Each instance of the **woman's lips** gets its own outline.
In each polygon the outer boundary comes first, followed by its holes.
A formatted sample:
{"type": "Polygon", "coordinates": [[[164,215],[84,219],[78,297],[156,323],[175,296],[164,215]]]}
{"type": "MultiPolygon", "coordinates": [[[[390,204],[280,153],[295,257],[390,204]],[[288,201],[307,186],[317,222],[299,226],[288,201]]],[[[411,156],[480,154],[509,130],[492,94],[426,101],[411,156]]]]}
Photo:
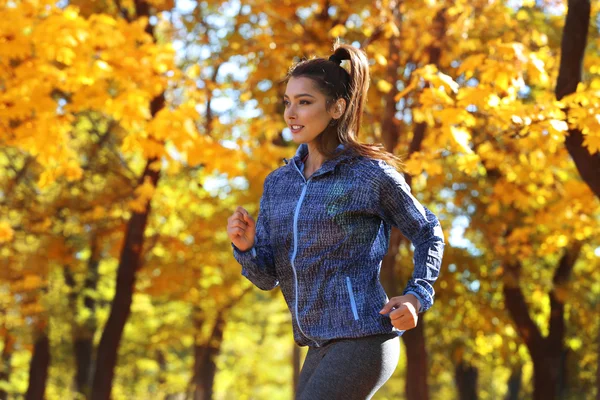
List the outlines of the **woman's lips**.
{"type": "Polygon", "coordinates": [[[297,129],[292,128],[292,126],[290,126],[290,129],[292,133],[298,133],[302,128],[303,130],[303,126],[299,126],[301,127],[297,129]]]}

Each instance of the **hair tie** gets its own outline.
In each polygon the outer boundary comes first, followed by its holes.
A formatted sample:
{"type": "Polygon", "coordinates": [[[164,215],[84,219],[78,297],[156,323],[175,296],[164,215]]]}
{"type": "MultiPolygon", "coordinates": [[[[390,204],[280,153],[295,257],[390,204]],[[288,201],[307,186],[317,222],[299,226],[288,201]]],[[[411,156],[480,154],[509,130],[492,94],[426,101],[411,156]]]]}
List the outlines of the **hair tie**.
{"type": "Polygon", "coordinates": [[[336,64],[341,65],[342,61],[339,57],[334,54],[329,57],[329,60],[336,63],[336,64]]]}

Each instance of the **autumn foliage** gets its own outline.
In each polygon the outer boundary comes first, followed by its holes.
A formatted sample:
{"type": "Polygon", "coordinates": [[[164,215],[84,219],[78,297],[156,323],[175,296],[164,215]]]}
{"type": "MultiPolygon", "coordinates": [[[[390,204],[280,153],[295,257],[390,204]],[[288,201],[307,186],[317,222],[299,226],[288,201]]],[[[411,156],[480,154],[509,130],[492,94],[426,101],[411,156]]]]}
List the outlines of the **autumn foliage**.
{"type": "MultiPolygon", "coordinates": [[[[593,399],[599,391],[600,307],[600,49],[597,3],[585,1],[409,1],[241,2],[134,0],[94,1],[0,0],[0,398],[57,398],[121,399],[174,398],[291,399],[305,348],[297,349],[292,340],[290,316],[279,290],[261,292],[241,276],[226,234],[227,218],[239,204],[256,217],[265,176],[296,151],[283,119],[281,80],[292,63],[304,57],[329,56],[335,38],[364,49],[371,63],[371,83],[360,140],[380,143],[404,160],[404,173],[418,199],[440,217],[448,243],[433,308],[420,317],[419,328],[405,337],[401,365],[375,398],[450,398],[593,399]],[[568,29],[589,27],[582,35],[568,29]],[[581,55],[563,52],[580,47],[581,55]]],[[[389,296],[398,295],[412,271],[411,245],[395,231],[381,276],[389,296]]]]}

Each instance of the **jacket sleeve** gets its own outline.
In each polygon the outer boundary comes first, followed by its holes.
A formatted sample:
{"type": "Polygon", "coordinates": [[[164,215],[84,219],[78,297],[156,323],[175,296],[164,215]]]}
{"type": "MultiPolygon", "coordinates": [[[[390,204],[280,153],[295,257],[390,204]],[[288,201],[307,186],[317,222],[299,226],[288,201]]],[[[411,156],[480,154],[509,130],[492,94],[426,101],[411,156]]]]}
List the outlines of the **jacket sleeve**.
{"type": "Polygon", "coordinates": [[[435,292],[433,285],[439,275],[445,245],[442,229],[437,217],[414,197],[402,174],[384,161],[379,161],[380,170],[376,179],[378,185],[377,189],[378,197],[379,217],[396,227],[411,241],[414,247],[414,270],[412,276],[402,294],[404,295],[410,293],[419,299],[421,306],[418,313],[426,311],[433,305],[435,292]]]}
{"type": "Polygon", "coordinates": [[[270,180],[268,175],[264,183],[262,198],[260,199],[259,212],[256,222],[256,233],[254,246],[246,251],[241,251],[231,242],[234,257],[242,267],[241,274],[259,288],[263,290],[270,290],[278,286],[279,282],[277,278],[272,249],[269,240],[270,237],[268,215],[267,210],[269,206],[269,199],[268,186],[270,180]]]}

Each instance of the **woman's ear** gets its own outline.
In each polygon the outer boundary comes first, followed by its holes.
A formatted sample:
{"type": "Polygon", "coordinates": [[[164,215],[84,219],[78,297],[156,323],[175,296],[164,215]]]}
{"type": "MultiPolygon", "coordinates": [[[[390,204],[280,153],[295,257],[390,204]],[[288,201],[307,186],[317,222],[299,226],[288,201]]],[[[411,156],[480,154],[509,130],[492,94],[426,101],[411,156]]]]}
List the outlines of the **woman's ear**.
{"type": "Polygon", "coordinates": [[[346,100],[342,98],[339,98],[334,104],[330,112],[331,116],[335,119],[339,119],[344,113],[346,108],[346,100]]]}

